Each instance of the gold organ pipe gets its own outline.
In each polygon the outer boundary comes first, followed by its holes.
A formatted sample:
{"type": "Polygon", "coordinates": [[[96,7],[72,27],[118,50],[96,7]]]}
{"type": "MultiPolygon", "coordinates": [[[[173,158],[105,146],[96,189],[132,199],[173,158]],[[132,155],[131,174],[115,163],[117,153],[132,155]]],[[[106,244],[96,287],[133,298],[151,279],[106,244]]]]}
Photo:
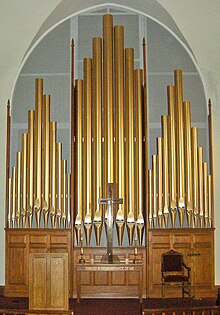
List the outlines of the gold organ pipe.
{"type": "Polygon", "coordinates": [[[20,225],[21,207],[21,152],[17,152],[16,155],[16,190],[16,220],[17,226],[19,229],[20,225]]]}
{"type": "Polygon", "coordinates": [[[62,143],[57,143],[56,146],[56,174],[57,179],[56,192],[57,197],[56,200],[56,215],[58,227],[59,229],[61,226],[61,216],[62,212],[61,207],[61,189],[62,165],[62,143]]]}
{"type": "Polygon", "coordinates": [[[92,97],[92,59],[86,57],[84,60],[84,90],[83,88],[84,94],[84,198],[85,202],[84,206],[85,212],[84,223],[86,235],[86,239],[87,245],[89,245],[91,236],[92,220],[92,166],[91,162],[92,150],[92,132],[91,117],[92,111],[91,107],[92,97]]]}
{"type": "Polygon", "coordinates": [[[207,227],[211,227],[212,225],[212,215],[213,211],[212,206],[212,175],[208,175],[208,212],[209,222],[209,226],[207,227]]]}
{"type": "Polygon", "coordinates": [[[82,107],[83,85],[83,81],[81,80],[76,80],[76,120],[77,124],[76,143],[76,157],[77,161],[76,174],[76,184],[77,188],[76,193],[76,217],[75,222],[76,234],[77,244],[80,244],[81,240],[82,228],[82,194],[83,190],[82,183],[82,169],[83,171],[82,162],[82,107]]]}
{"type": "Polygon", "coordinates": [[[57,124],[55,121],[51,121],[53,122],[50,122],[50,215],[52,228],[55,228],[56,226],[55,216],[56,214],[56,150],[57,124]]]}
{"type": "Polygon", "coordinates": [[[193,220],[192,222],[193,216],[193,194],[192,173],[192,159],[191,146],[192,148],[191,139],[191,122],[190,107],[190,103],[190,101],[183,102],[184,117],[185,135],[185,176],[186,182],[185,186],[186,190],[186,205],[188,221],[188,227],[192,227],[193,220]]]}
{"type": "Polygon", "coordinates": [[[32,227],[33,211],[34,188],[34,125],[35,113],[33,110],[29,110],[28,113],[28,146],[27,151],[28,149],[27,160],[27,212],[29,224],[30,229],[32,227]]]}
{"type": "Polygon", "coordinates": [[[180,214],[180,226],[183,227],[184,222],[185,200],[185,180],[184,176],[185,172],[184,163],[184,144],[183,123],[183,102],[182,81],[182,71],[180,70],[175,70],[174,75],[175,73],[175,77],[176,99],[177,121],[177,167],[178,173],[177,171],[178,176],[177,180],[178,202],[178,206],[180,214]]]}
{"type": "Polygon", "coordinates": [[[208,166],[207,162],[203,162],[203,177],[204,193],[203,197],[204,199],[204,211],[205,227],[207,228],[209,224],[209,216],[208,199],[208,166]]]}
{"type": "Polygon", "coordinates": [[[26,220],[27,202],[27,134],[25,133],[23,134],[22,135],[22,171],[21,169],[22,177],[22,207],[21,211],[23,224],[23,227],[26,227],[26,220]]]}
{"type": "Polygon", "coordinates": [[[164,220],[165,228],[168,228],[169,210],[169,170],[168,159],[169,161],[168,154],[168,118],[165,114],[162,117],[162,140],[163,138],[162,158],[163,180],[162,179],[163,185],[163,208],[164,220]]]}
{"type": "Polygon", "coordinates": [[[71,226],[71,197],[70,199],[71,193],[71,175],[69,174],[67,174],[67,228],[70,228],[71,226]]]}
{"type": "Polygon", "coordinates": [[[149,227],[152,228],[153,228],[153,206],[152,201],[153,195],[152,178],[152,171],[150,168],[148,171],[148,186],[149,190],[148,203],[149,223],[149,227]]]}
{"type": "Polygon", "coordinates": [[[67,210],[67,186],[66,169],[66,160],[62,160],[61,163],[61,214],[62,224],[63,228],[66,228],[67,213],[66,208],[67,210]]]}
{"type": "Polygon", "coordinates": [[[175,227],[176,221],[177,199],[177,191],[176,170],[176,144],[175,123],[175,87],[173,86],[168,86],[167,89],[168,102],[169,124],[169,168],[170,178],[169,182],[170,198],[171,220],[172,218],[172,227],[175,227]]]}
{"type": "Polygon", "coordinates": [[[41,79],[36,79],[36,98],[35,102],[36,106],[35,129],[35,166],[34,170],[35,186],[35,194],[34,207],[36,211],[37,228],[40,224],[40,214],[41,202],[42,184],[41,180],[42,164],[42,156],[41,151],[42,153],[42,117],[43,95],[43,80],[41,79]]]}
{"type": "Polygon", "coordinates": [[[12,178],[8,178],[8,208],[7,227],[9,228],[13,227],[12,224],[11,220],[12,222],[12,178]]]}
{"type": "Polygon", "coordinates": [[[15,227],[16,211],[16,167],[12,167],[12,213],[11,217],[12,221],[12,225],[13,229],[15,227]]]}
{"type": "Polygon", "coordinates": [[[137,218],[137,226],[138,232],[139,244],[142,244],[143,236],[144,219],[143,216],[143,165],[142,161],[143,155],[142,151],[143,145],[143,134],[142,129],[143,131],[142,116],[142,97],[143,75],[143,70],[137,69],[139,70],[135,70],[135,86],[136,114],[136,196],[137,218]]]}
{"type": "Polygon", "coordinates": [[[6,148],[6,186],[5,205],[6,211],[5,224],[5,228],[10,227],[10,202],[11,198],[10,193],[11,189],[10,170],[10,151],[11,127],[11,113],[10,100],[8,100],[7,105],[7,129],[6,148]]]}
{"type": "Polygon", "coordinates": [[[104,58],[103,62],[104,86],[104,100],[105,126],[104,149],[105,153],[104,158],[105,161],[104,166],[104,192],[107,197],[107,183],[114,183],[114,163],[113,142],[114,138],[113,131],[114,127],[113,120],[114,115],[113,110],[113,18],[111,14],[107,14],[103,16],[103,40],[104,58]]]}
{"type": "Polygon", "coordinates": [[[96,243],[99,247],[100,245],[102,226],[102,206],[98,203],[98,199],[102,197],[103,193],[102,182],[102,136],[102,38],[94,38],[93,41],[93,95],[94,117],[94,175],[94,200],[94,222],[96,239],[96,243]]]}
{"type": "Polygon", "coordinates": [[[198,226],[199,206],[199,183],[198,164],[198,135],[197,128],[193,127],[191,128],[192,140],[192,165],[193,175],[192,173],[193,179],[193,203],[194,219],[194,223],[196,229],[198,226]]]}
{"type": "MultiPolygon", "coordinates": [[[[144,162],[145,168],[144,166],[145,180],[145,197],[146,199],[144,207],[145,205],[146,209],[148,204],[148,199],[150,195],[148,189],[148,141],[148,110],[147,97],[148,99],[147,92],[147,56],[146,41],[144,37],[143,40],[143,96],[144,116],[144,152],[145,157],[144,162]]],[[[146,216],[147,217],[149,216],[149,212],[146,216]]]]}
{"type": "Polygon", "coordinates": [[[125,187],[124,178],[125,174],[124,165],[124,30],[123,26],[114,26],[114,53],[115,63],[114,61],[115,69],[115,97],[116,119],[116,156],[115,160],[116,164],[116,172],[115,177],[116,187],[116,191],[119,197],[119,198],[123,198],[123,203],[117,206],[119,209],[116,214],[116,220],[118,235],[118,242],[121,247],[124,229],[124,207],[125,187]]]}
{"type": "Polygon", "coordinates": [[[157,165],[158,173],[157,171],[158,177],[158,211],[157,209],[158,218],[159,228],[162,228],[163,224],[163,185],[162,178],[163,180],[163,176],[162,159],[162,139],[163,138],[159,137],[157,139],[157,165]]]}
{"type": "MultiPolygon", "coordinates": [[[[75,126],[75,99],[74,78],[74,48],[74,39],[72,39],[71,48],[71,175],[68,175],[68,185],[69,189],[68,194],[68,213],[70,214],[69,210],[72,209],[72,212],[74,215],[75,211],[75,131],[76,133],[75,126]]],[[[71,225],[72,229],[71,230],[72,236],[71,238],[73,243],[74,241],[74,223],[73,221],[75,217],[75,215],[70,216],[72,217],[68,216],[68,220],[71,220],[71,225]]],[[[68,221],[68,227],[70,227],[70,221],[68,221]]]]}
{"type": "Polygon", "coordinates": [[[203,197],[204,193],[203,182],[203,149],[202,147],[198,147],[198,168],[199,186],[199,208],[200,224],[201,228],[204,227],[204,201],[203,197]]]}
{"type": "Polygon", "coordinates": [[[127,182],[126,191],[126,202],[127,218],[127,222],[129,237],[129,244],[131,245],[133,240],[134,222],[135,218],[134,217],[135,205],[134,182],[134,50],[131,48],[126,48],[125,52],[125,56],[126,90],[126,159],[127,163],[126,172],[126,184],[127,182]]]}
{"type": "Polygon", "coordinates": [[[152,203],[153,219],[153,223],[155,229],[157,226],[158,217],[157,212],[157,178],[157,155],[152,155],[152,187],[153,199],[152,203]]]}
{"type": "MultiPolygon", "coordinates": [[[[213,136],[212,129],[213,131],[212,114],[212,104],[210,98],[208,103],[209,107],[209,113],[208,117],[209,127],[209,155],[210,173],[211,177],[210,179],[211,181],[210,186],[211,184],[210,191],[210,200],[211,198],[210,205],[212,210],[213,212],[214,211],[214,164],[213,159],[214,161],[213,152],[213,136]]],[[[212,212],[211,215],[211,222],[213,226],[214,213],[212,212]]]]}
{"type": "Polygon", "coordinates": [[[49,200],[50,170],[50,96],[48,95],[44,95],[43,112],[44,113],[43,118],[43,127],[44,125],[43,132],[43,184],[43,197],[42,206],[44,217],[44,225],[47,229],[48,225],[49,204],[49,200]]]}

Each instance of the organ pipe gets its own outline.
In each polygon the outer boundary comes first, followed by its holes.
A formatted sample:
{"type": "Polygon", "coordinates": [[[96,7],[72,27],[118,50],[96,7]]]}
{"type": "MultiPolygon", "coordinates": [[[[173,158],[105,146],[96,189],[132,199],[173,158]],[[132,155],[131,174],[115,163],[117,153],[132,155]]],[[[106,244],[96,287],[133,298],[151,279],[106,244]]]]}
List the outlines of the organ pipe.
{"type": "MultiPolygon", "coordinates": [[[[50,121],[50,95],[43,95],[43,79],[37,79],[35,90],[35,110],[28,110],[28,131],[22,135],[22,151],[16,153],[16,165],[12,169],[11,178],[7,170],[6,216],[6,227],[70,228],[73,220],[77,246],[81,244],[85,235],[86,246],[91,246],[93,229],[95,238],[95,245],[100,246],[102,235],[102,226],[107,217],[106,208],[97,201],[101,198],[108,198],[108,184],[114,185],[114,198],[121,198],[124,203],[114,205],[114,219],[118,240],[118,245],[122,246],[127,239],[130,246],[142,245],[144,233],[149,229],[177,227],[204,228],[213,227],[213,158],[211,101],[209,101],[209,154],[210,166],[203,158],[203,148],[198,146],[198,129],[191,126],[191,110],[189,101],[184,101],[182,71],[178,69],[174,71],[174,85],[167,86],[168,113],[163,113],[161,120],[161,133],[156,140],[156,153],[153,152],[151,169],[148,164],[148,123],[146,42],[143,38],[143,69],[135,69],[134,48],[124,48],[124,26],[113,26],[113,18],[109,13],[103,16],[103,39],[97,37],[92,39],[92,57],[85,56],[84,61],[83,79],[74,79],[74,41],[72,40],[71,101],[71,175],[67,173],[67,161],[62,156],[62,143],[57,142],[58,125],[56,121],[50,121]],[[41,223],[41,213],[44,217],[41,223]]],[[[6,143],[10,143],[9,129],[6,143]]],[[[11,156],[7,144],[7,158],[11,156]]],[[[10,127],[10,116],[8,112],[8,127],[10,127]]]]}

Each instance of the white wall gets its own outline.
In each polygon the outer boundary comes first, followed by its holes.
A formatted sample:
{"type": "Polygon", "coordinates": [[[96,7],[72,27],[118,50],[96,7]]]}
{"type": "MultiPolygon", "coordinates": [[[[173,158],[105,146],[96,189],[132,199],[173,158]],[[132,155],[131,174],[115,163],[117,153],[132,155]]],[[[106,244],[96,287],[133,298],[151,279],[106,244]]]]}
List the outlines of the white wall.
{"type": "MultiPolygon", "coordinates": [[[[207,95],[213,99],[213,122],[215,183],[215,203],[216,247],[216,284],[220,284],[220,253],[218,244],[220,241],[220,216],[218,213],[218,205],[220,202],[220,178],[216,175],[220,173],[220,148],[219,144],[220,130],[220,111],[218,103],[220,96],[220,63],[218,59],[220,55],[220,42],[219,38],[220,30],[220,24],[218,15],[220,11],[220,0],[186,0],[182,1],[174,0],[157,0],[171,15],[185,37],[192,49],[202,73],[207,89],[207,95]]],[[[0,201],[2,205],[0,213],[0,241],[2,245],[0,247],[0,285],[4,285],[4,225],[5,219],[4,215],[5,211],[4,207],[5,201],[5,166],[6,112],[6,105],[7,99],[11,97],[12,90],[24,55],[28,47],[41,25],[47,17],[61,1],[59,0],[0,0],[0,107],[0,145],[2,149],[0,157],[0,201]]],[[[118,0],[117,2],[121,4],[128,1],[118,0]]],[[[90,1],[83,1],[83,3],[90,5],[90,1]]],[[[147,0],[142,0],[145,4],[147,0]]]]}

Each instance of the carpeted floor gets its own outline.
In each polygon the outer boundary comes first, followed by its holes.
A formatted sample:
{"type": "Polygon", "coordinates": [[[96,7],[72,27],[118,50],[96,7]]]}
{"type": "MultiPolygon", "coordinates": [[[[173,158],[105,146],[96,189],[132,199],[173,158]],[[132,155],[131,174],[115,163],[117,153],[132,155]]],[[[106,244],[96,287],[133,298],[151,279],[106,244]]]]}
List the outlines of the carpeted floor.
{"type": "MultiPolygon", "coordinates": [[[[200,299],[187,298],[183,299],[161,299],[143,299],[143,303],[141,305],[139,299],[81,299],[80,303],[77,303],[76,299],[70,299],[69,304],[69,309],[73,310],[75,315],[142,315],[142,310],[146,309],[175,308],[179,308],[209,306],[213,306],[216,304],[216,300],[212,298],[200,299]]],[[[28,309],[28,298],[8,298],[0,296],[0,309],[28,309]]]]}

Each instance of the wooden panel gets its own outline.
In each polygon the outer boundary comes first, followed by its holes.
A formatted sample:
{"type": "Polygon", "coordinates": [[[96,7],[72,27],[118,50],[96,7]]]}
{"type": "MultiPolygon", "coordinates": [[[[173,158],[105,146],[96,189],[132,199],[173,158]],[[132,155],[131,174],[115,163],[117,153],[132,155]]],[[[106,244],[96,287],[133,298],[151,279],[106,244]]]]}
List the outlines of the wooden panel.
{"type": "Polygon", "coordinates": [[[94,285],[109,285],[109,279],[108,281],[109,274],[105,272],[96,272],[93,274],[94,278],[94,285]]]}
{"type": "MultiPolygon", "coordinates": [[[[213,241],[214,237],[212,229],[171,229],[167,230],[149,230],[149,240],[150,244],[149,251],[149,267],[148,271],[149,283],[149,297],[157,297],[161,295],[161,254],[171,249],[173,249],[183,254],[185,263],[191,268],[192,293],[197,297],[213,296],[214,292],[214,250],[213,241]],[[168,238],[169,240],[169,244],[167,244],[168,238]]],[[[177,297],[181,295],[181,288],[170,287],[172,288],[166,290],[167,294],[165,297],[177,297]]]]}
{"type": "Polygon", "coordinates": [[[24,287],[27,283],[26,279],[27,281],[26,273],[27,263],[26,258],[27,252],[25,247],[9,247],[8,250],[8,277],[8,284],[13,285],[24,285],[24,287]]]}
{"type": "Polygon", "coordinates": [[[48,270],[50,282],[48,284],[47,293],[49,293],[49,298],[47,299],[51,302],[49,302],[48,309],[64,310],[68,310],[68,259],[68,255],[66,254],[51,254],[47,256],[49,261],[48,266],[48,270]]]}
{"type": "Polygon", "coordinates": [[[47,260],[46,256],[42,255],[36,256],[36,254],[32,255],[30,255],[29,278],[30,276],[29,285],[29,306],[31,310],[39,310],[46,309],[47,307],[47,260]]]}
{"type": "Polygon", "coordinates": [[[29,273],[30,277],[29,282],[29,306],[31,310],[68,310],[68,299],[69,295],[68,286],[68,254],[30,254],[30,266],[29,273]]]}
{"type": "Polygon", "coordinates": [[[114,273],[116,272],[112,272],[111,275],[111,284],[114,285],[126,285],[126,276],[124,272],[120,272],[114,273]]]}

